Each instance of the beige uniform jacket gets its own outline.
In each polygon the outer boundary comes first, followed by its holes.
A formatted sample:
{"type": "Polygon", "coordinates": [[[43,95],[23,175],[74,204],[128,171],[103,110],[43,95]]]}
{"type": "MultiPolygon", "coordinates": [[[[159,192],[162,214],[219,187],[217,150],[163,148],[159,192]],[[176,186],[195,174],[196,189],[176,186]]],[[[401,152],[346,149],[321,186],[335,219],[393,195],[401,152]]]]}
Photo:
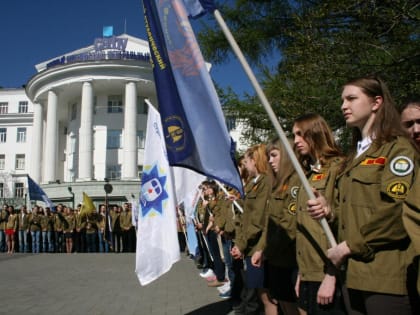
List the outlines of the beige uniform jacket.
{"type": "Polygon", "coordinates": [[[20,213],[18,217],[18,229],[21,230],[27,230],[29,226],[29,214],[26,214],[20,213]]]}
{"type": "Polygon", "coordinates": [[[245,197],[242,203],[244,212],[241,217],[241,222],[240,227],[236,229],[235,244],[245,256],[251,256],[258,250],[262,250],[260,238],[261,238],[265,227],[266,217],[266,206],[267,202],[270,197],[272,188],[272,180],[268,175],[262,174],[255,180],[250,180],[245,187],[245,197]]]}
{"type": "Polygon", "coordinates": [[[10,229],[17,230],[18,223],[18,219],[17,214],[10,214],[8,218],[7,224],[6,225],[6,229],[10,229]]]}
{"type": "MultiPolygon", "coordinates": [[[[325,269],[326,263],[322,256],[326,257],[327,250],[330,246],[324,230],[318,221],[311,218],[307,211],[308,194],[303,187],[300,187],[297,199],[297,220],[296,243],[296,250],[299,272],[302,281],[310,281],[321,282],[325,275],[325,269]]],[[[312,170],[308,175],[308,180],[311,187],[313,187],[325,197],[328,202],[332,204],[335,198],[335,183],[343,161],[343,158],[333,158],[318,170],[312,170]]],[[[331,229],[334,230],[332,224],[330,223],[331,229]]]]}
{"type": "Polygon", "coordinates": [[[272,192],[271,197],[267,205],[267,216],[266,227],[263,236],[265,242],[264,251],[264,255],[270,264],[276,266],[284,268],[297,267],[296,256],[296,201],[300,183],[297,173],[294,173],[290,178],[286,184],[272,192]]]}
{"type": "Polygon", "coordinates": [[[400,137],[393,141],[388,143],[377,149],[373,145],[363,154],[349,163],[339,180],[339,205],[340,209],[339,238],[346,241],[351,251],[351,255],[348,261],[347,272],[347,288],[390,294],[406,294],[406,270],[408,262],[412,260],[412,252],[407,250],[409,246],[409,239],[402,222],[402,212],[404,200],[413,185],[415,176],[419,171],[419,162],[417,154],[407,139],[400,137]]]}

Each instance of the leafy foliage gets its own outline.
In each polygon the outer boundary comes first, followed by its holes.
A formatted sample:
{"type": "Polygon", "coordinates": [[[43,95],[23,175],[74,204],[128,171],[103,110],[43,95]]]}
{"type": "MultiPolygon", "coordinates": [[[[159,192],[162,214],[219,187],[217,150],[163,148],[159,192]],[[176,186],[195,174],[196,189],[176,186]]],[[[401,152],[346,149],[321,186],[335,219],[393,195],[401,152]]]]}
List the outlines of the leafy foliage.
{"type": "MultiPolygon", "coordinates": [[[[342,84],[353,77],[375,73],[383,77],[388,84],[397,104],[410,94],[419,93],[420,61],[420,3],[415,0],[304,0],[297,1],[270,0],[249,1],[238,0],[227,2],[220,10],[241,48],[251,64],[260,69],[259,80],[275,112],[288,130],[294,118],[306,112],[317,112],[325,118],[335,131],[344,125],[340,110],[340,96],[342,84]],[[261,65],[267,57],[275,58],[281,56],[275,69],[270,69],[261,65]]],[[[252,95],[246,95],[241,99],[231,91],[225,91],[223,102],[231,114],[235,113],[240,120],[246,122],[245,138],[256,142],[261,140],[260,135],[270,135],[272,127],[258,99],[252,95]]],[[[208,26],[198,35],[205,57],[213,63],[223,63],[233,57],[228,43],[218,27],[208,26]]]]}

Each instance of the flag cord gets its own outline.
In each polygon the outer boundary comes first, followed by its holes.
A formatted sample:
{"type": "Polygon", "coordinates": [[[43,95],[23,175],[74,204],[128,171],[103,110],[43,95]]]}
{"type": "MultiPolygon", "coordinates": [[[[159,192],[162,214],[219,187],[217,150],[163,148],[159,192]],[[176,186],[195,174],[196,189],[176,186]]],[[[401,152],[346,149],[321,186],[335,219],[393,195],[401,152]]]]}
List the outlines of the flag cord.
{"type": "MultiPolygon", "coordinates": [[[[299,162],[296,157],[290,144],[275,114],[250,67],[236,41],[230,31],[219,11],[216,9],[213,13],[226,38],[240,62],[252,84],[274,127],[287,152],[298,175],[310,199],[315,199],[315,196],[299,162]]],[[[336,241],[325,217],[319,220],[319,221],[324,231],[331,246],[333,247],[337,245],[336,241]]]]}

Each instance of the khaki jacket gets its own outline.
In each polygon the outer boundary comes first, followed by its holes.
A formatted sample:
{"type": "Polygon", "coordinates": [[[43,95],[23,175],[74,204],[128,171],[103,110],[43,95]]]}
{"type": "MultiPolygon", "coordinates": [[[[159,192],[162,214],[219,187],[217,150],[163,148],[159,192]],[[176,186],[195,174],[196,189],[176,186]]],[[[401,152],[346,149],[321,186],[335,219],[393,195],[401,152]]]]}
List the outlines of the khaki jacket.
{"type": "Polygon", "coordinates": [[[296,172],[290,178],[286,184],[272,192],[271,197],[267,205],[267,216],[266,227],[263,234],[263,240],[265,241],[264,250],[264,255],[270,264],[276,266],[283,268],[297,267],[296,256],[296,202],[300,184],[301,183],[296,172]]]}
{"type": "Polygon", "coordinates": [[[6,225],[6,229],[12,229],[16,231],[17,229],[18,223],[18,219],[17,214],[13,214],[15,213],[9,215],[8,220],[6,225]]]}
{"type": "Polygon", "coordinates": [[[245,256],[252,256],[255,251],[263,249],[260,239],[262,236],[266,220],[266,204],[270,197],[272,186],[272,180],[268,175],[262,174],[258,176],[257,180],[250,180],[248,184],[245,187],[245,197],[242,203],[244,212],[241,217],[241,225],[236,229],[235,244],[245,256]]]}
{"type": "Polygon", "coordinates": [[[27,214],[20,213],[18,217],[18,229],[21,230],[27,230],[29,226],[29,214],[25,213],[27,214]]]}
{"type": "MultiPolygon", "coordinates": [[[[308,197],[307,193],[303,187],[300,187],[297,199],[297,228],[296,235],[297,261],[300,275],[302,281],[310,281],[321,282],[325,275],[324,269],[326,264],[321,256],[326,257],[327,250],[330,246],[325,233],[319,222],[311,218],[307,211],[307,205],[308,197]]],[[[343,158],[336,157],[327,162],[327,164],[323,166],[318,170],[313,170],[308,173],[308,179],[310,186],[314,188],[323,195],[330,204],[334,203],[335,192],[335,183],[339,172],[343,162],[343,158]]],[[[331,221],[330,225],[334,231],[331,221]]]]}
{"type": "Polygon", "coordinates": [[[407,139],[399,137],[393,141],[387,143],[376,149],[373,145],[363,154],[349,163],[339,180],[339,204],[340,208],[339,237],[341,241],[345,240],[351,251],[351,255],[348,261],[347,272],[347,287],[354,289],[390,294],[407,294],[406,287],[406,271],[408,262],[412,260],[412,252],[407,250],[409,243],[409,239],[402,222],[402,213],[404,201],[413,185],[415,177],[419,171],[420,162],[416,152],[407,139]]]}
{"type": "Polygon", "coordinates": [[[131,211],[122,211],[120,215],[120,226],[123,231],[125,231],[129,229],[133,226],[132,223],[132,218],[131,211]]]}

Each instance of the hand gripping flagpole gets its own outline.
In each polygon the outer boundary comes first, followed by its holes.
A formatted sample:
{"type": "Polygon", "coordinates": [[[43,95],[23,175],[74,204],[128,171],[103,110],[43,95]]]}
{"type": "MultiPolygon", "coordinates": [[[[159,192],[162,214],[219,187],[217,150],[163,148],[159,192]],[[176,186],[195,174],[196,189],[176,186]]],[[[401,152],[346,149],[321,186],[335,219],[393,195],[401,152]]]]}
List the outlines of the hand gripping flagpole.
{"type": "MultiPolygon", "coordinates": [[[[225,194],[225,195],[229,197],[230,195],[226,188],[218,181],[216,179],[216,182],[221,189],[222,189],[225,194]]],[[[233,203],[240,212],[243,213],[243,211],[242,207],[238,204],[236,200],[233,200],[233,203]]]]}
{"type": "MultiPolygon", "coordinates": [[[[288,141],[286,136],[276,116],[250,67],[237,43],[220,13],[216,8],[213,13],[226,38],[240,62],[252,84],[274,127],[289,156],[298,175],[310,199],[315,199],[315,196],[299,162],[296,157],[291,146],[288,141]]],[[[337,244],[326,219],[322,217],[319,221],[326,235],[329,242],[332,247],[336,246],[337,244]]]]}

